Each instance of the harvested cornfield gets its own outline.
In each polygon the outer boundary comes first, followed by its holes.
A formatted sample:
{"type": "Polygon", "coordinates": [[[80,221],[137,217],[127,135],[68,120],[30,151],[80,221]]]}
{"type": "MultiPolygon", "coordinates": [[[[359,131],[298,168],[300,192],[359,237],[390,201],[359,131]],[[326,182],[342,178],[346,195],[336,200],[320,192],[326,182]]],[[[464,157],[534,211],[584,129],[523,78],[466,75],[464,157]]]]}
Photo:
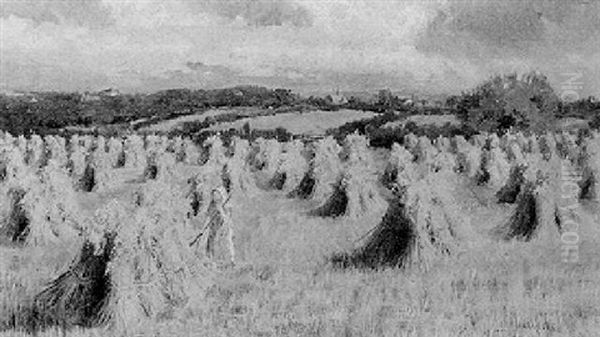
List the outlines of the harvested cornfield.
{"type": "MultiPolygon", "coordinates": [[[[596,225],[597,209],[589,190],[595,186],[597,134],[576,136],[576,159],[557,156],[553,134],[539,136],[508,133],[499,138],[490,134],[473,136],[469,142],[461,137],[431,139],[410,135],[390,148],[371,148],[368,136],[352,133],[339,144],[332,138],[303,138],[283,143],[270,140],[251,141],[226,135],[209,138],[200,148],[188,137],[129,136],[125,139],[84,136],[71,137],[68,144],[54,136],[44,137],[45,155],[40,155],[30,138],[0,134],[0,293],[0,335],[27,332],[45,336],[58,332],[68,336],[101,334],[111,336],[178,335],[182,331],[213,335],[395,335],[400,321],[415,335],[435,335],[433,330],[420,330],[414,320],[434,322],[450,335],[494,335],[493,322],[480,317],[481,309],[504,322],[516,334],[552,329],[560,335],[576,330],[561,330],[556,323],[590,314],[594,296],[580,290],[582,282],[593,287],[584,271],[594,265],[600,233],[596,225]],[[573,297],[556,319],[545,316],[542,326],[538,304],[551,306],[562,300],[557,287],[565,287],[573,297]],[[563,262],[565,247],[579,253],[577,266],[563,262]],[[134,149],[138,148],[141,162],[127,167],[127,159],[137,158],[134,149]],[[417,316],[406,317],[406,311],[391,309],[398,303],[417,316]],[[479,303],[476,310],[464,305],[465,300],[479,303]],[[547,280],[547,269],[561,269],[547,280]],[[478,184],[477,178],[488,174],[487,182],[478,184]],[[454,321],[448,327],[437,316],[454,321]],[[345,310],[327,310],[332,304],[345,310]]],[[[559,143],[571,145],[560,136],[559,143]]]]}

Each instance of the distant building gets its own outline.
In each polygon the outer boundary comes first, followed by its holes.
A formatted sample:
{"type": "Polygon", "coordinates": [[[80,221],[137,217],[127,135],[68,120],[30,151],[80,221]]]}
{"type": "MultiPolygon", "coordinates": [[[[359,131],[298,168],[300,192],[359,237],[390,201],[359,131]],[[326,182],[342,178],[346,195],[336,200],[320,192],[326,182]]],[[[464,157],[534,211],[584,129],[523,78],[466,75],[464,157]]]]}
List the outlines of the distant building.
{"type": "Polygon", "coordinates": [[[342,105],[347,103],[348,101],[348,99],[342,94],[340,94],[339,90],[335,90],[337,91],[333,94],[328,95],[329,99],[330,99],[332,104],[335,105],[342,105]]]}
{"type": "Polygon", "coordinates": [[[98,93],[100,96],[109,97],[116,97],[120,95],[120,92],[116,89],[112,88],[108,88],[103,90],[98,93]]]}
{"type": "Polygon", "coordinates": [[[85,91],[82,95],[82,101],[87,102],[101,101],[101,97],[96,93],[92,93],[85,91]]]}
{"type": "Polygon", "coordinates": [[[120,92],[116,89],[112,88],[108,88],[97,92],[84,92],[82,96],[82,100],[85,102],[92,102],[99,101],[104,97],[116,97],[120,95],[120,92]]]}
{"type": "Polygon", "coordinates": [[[20,99],[29,103],[34,103],[38,102],[38,100],[35,95],[34,93],[22,91],[7,91],[3,93],[3,94],[9,97],[19,98],[20,99]]]}

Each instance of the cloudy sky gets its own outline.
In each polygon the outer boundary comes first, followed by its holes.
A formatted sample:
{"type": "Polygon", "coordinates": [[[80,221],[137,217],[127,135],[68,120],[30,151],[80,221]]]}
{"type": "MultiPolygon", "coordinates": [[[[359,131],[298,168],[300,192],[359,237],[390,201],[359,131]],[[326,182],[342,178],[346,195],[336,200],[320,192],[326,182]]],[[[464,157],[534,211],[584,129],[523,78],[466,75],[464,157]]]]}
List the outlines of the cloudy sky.
{"type": "Polygon", "coordinates": [[[546,73],[558,91],[570,72],[583,74],[581,95],[600,95],[600,1],[594,0],[409,0],[163,0],[0,0],[0,90],[97,90],[112,86],[125,91],[144,92],[176,87],[211,88],[242,84],[255,84],[290,88],[303,93],[335,90],[373,90],[388,88],[409,92],[454,93],[471,87],[492,74],[536,70],[546,73]]]}

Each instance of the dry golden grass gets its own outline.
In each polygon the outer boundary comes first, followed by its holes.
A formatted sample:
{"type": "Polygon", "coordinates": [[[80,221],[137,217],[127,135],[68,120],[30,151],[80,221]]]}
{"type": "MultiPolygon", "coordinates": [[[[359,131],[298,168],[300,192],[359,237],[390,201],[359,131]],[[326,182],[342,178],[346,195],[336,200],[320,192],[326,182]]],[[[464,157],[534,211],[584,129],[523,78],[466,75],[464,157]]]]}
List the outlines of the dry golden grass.
{"type": "MultiPolygon", "coordinates": [[[[362,236],[378,223],[382,213],[371,213],[356,219],[325,219],[307,216],[307,212],[316,206],[314,202],[288,199],[279,191],[261,192],[234,209],[235,241],[240,261],[234,268],[223,270],[209,291],[173,319],[149,323],[140,332],[140,336],[331,336],[482,337],[548,337],[598,336],[600,331],[600,267],[600,207],[595,202],[581,204],[579,258],[577,263],[563,263],[561,246],[544,243],[497,242],[488,238],[489,231],[507,219],[514,206],[496,205],[491,189],[464,182],[457,193],[458,207],[469,216],[474,235],[466,244],[469,248],[437,261],[428,270],[408,269],[390,269],[378,271],[334,270],[327,261],[332,254],[356,248],[362,236]]],[[[0,249],[0,329],[10,316],[9,308],[19,301],[24,304],[71,261],[77,251],[77,241],[69,246],[0,249]]],[[[79,201],[87,212],[113,198],[132,199],[129,194],[139,183],[123,172],[123,186],[102,195],[88,194],[79,201]]],[[[57,328],[42,332],[37,336],[112,336],[112,332],[101,329],[76,329],[65,331],[57,328]]],[[[0,336],[28,336],[25,332],[11,330],[0,332],[0,336]]]]}
{"type": "MultiPolygon", "coordinates": [[[[236,223],[240,224],[236,239],[242,263],[232,270],[223,272],[202,301],[203,305],[189,310],[176,320],[148,326],[143,335],[160,336],[277,336],[594,336],[600,329],[600,286],[597,281],[600,276],[600,265],[596,259],[600,251],[596,237],[593,242],[584,237],[580,247],[580,261],[576,264],[563,264],[560,248],[528,243],[492,243],[485,241],[464,254],[439,262],[427,272],[392,270],[373,272],[355,271],[334,271],[325,263],[325,257],[334,252],[352,247],[354,242],[377,221],[377,214],[355,221],[308,218],[302,213],[312,206],[285,199],[276,193],[268,193],[240,209],[236,223]]],[[[48,269],[53,263],[40,264],[41,256],[29,251],[28,260],[17,264],[25,269],[18,272],[21,281],[52,274],[48,269]]],[[[70,330],[66,336],[106,336],[102,330],[70,330]]],[[[64,253],[54,256],[44,256],[44,260],[65,261],[64,253]]],[[[62,336],[62,331],[58,330],[43,332],[39,336],[62,336]]],[[[0,336],[17,336],[25,334],[9,331],[0,336]]],[[[490,227],[481,217],[478,226],[490,227]]],[[[40,286],[38,281],[22,291],[40,286]]],[[[4,252],[3,261],[10,255],[4,252]]]]}
{"type": "Polygon", "coordinates": [[[296,112],[290,113],[283,113],[271,116],[262,116],[258,117],[241,119],[234,122],[222,123],[211,126],[208,130],[228,130],[232,128],[241,129],[244,124],[248,122],[252,129],[274,129],[278,127],[284,128],[293,134],[316,135],[323,135],[327,129],[338,127],[348,122],[366,118],[370,118],[374,116],[373,112],[368,112],[352,110],[340,110],[338,111],[316,111],[300,113],[296,112]]]}

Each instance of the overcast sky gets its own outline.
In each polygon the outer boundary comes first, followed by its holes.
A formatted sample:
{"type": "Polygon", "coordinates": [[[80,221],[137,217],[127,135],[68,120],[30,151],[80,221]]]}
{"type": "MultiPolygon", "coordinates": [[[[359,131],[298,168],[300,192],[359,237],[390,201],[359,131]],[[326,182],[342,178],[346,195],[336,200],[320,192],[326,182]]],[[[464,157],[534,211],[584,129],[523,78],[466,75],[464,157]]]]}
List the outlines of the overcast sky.
{"type": "Polygon", "coordinates": [[[112,86],[124,91],[144,92],[176,87],[211,88],[242,84],[255,84],[291,88],[300,92],[343,90],[375,90],[386,87],[396,90],[442,93],[455,93],[471,87],[492,74],[538,70],[548,75],[557,91],[572,72],[584,75],[581,95],[600,95],[600,1],[590,0],[479,1],[471,0],[404,1],[398,0],[309,0],[219,0],[0,0],[0,90],[97,90],[112,86]]]}

